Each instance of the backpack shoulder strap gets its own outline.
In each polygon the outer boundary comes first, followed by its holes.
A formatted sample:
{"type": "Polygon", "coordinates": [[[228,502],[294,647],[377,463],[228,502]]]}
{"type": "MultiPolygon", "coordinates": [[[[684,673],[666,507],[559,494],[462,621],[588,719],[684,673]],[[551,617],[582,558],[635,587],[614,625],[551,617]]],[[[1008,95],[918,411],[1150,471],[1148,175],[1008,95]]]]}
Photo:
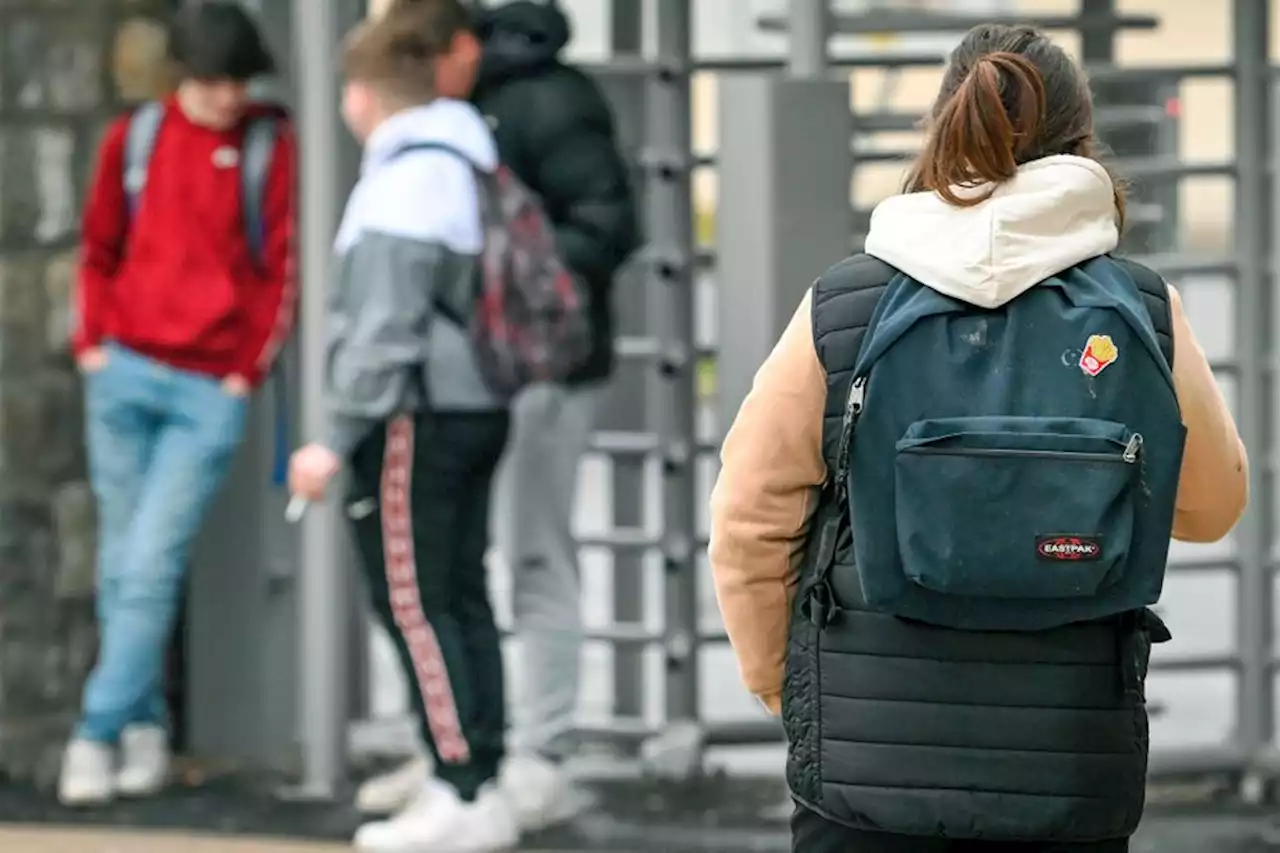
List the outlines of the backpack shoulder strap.
{"type": "Polygon", "coordinates": [[[1129,275],[1139,290],[1157,336],[1157,342],[1168,366],[1172,369],[1174,361],[1174,346],[1171,303],[1169,297],[1167,284],[1160,275],[1153,270],[1137,262],[1121,257],[1111,256],[1111,260],[1129,275]]]}
{"type": "MultiPolygon", "coordinates": [[[[879,259],[867,254],[857,254],[837,263],[821,275],[813,285],[812,305],[815,343],[821,356],[832,334],[838,337],[845,333],[852,332],[860,336],[870,325],[876,307],[888,284],[898,272],[895,268],[879,259]],[[839,310],[830,310],[839,303],[839,310]]],[[[853,369],[854,364],[837,364],[825,359],[827,366],[840,371],[853,369]]]]}
{"type": "Polygon", "coordinates": [[[277,141],[277,119],[268,116],[255,119],[249,123],[245,130],[240,157],[244,224],[250,249],[255,259],[261,260],[265,238],[265,229],[263,221],[263,207],[267,178],[277,141]]]}
{"type": "Polygon", "coordinates": [[[889,283],[899,273],[895,268],[875,257],[865,254],[857,254],[837,263],[819,277],[812,287],[811,320],[815,348],[826,372],[828,393],[824,414],[823,444],[825,457],[834,468],[844,424],[846,404],[850,394],[857,358],[870,331],[876,308],[889,283]]]}
{"type": "Polygon", "coordinates": [[[874,327],[879,302],[899,270],[879,259],[861,252],[833,265],[814,282],[811,294],[811,324],[815,347],[827,377],[827,396],[823,415],[822,450],[828,469],[827,494],[834,497],[821,501],[796,601],[800,613],[821,629],[840,611],[827,577],[850,530],[850,500],[845,481],[854,428],[855,370],[861,352],[874,327]]]}
{"type": "MultiPolygon", "coordinates": [[[[256,262],[261,263],[266,235],[263,212],[267,180],[277,141],[277,119],[271,115],[253,119],[245,129],[240,151],[241,201],[246,239],[252,256],[256,262]]],[[[275,486],[282,486],[286,483],[290,437],[288,395],[282,358],[279,354],[273,362],[271,373],[274,419],[272,481],[275,486]]]]}
{"type": "Polygon", "coordinates": [[[476,176],[482,187],[491,190],[496,188],[495,179],[495,173],[482,167],[471,157],[459,149],[446,143],[430,141],[423,141],[406,144],[396,149],[388,159],[393,160],[410,153],[424,151],[438,151],[452,156],[462,161],[468,165],[476,176]]]}
{"type": "Polygon", "coordinates": [[[393,160],[410,153],[424,151],[439,151],[450,155],[464,162],[477,172],[484,171],[473,159],[456,147],[443,142],[423,141],[419,142],[408,143],[397,148],[388,159],[393,160]]]}
{"type": "Polygon", "coordinates": [[[129,118],[125,138],[124,165],[122,177],[130,217],[136,212],[141,195],[146,183],[148,167],[165,111],[164,104],[158,101],[152,101],[143,104],[136,109],[129,118]]]}

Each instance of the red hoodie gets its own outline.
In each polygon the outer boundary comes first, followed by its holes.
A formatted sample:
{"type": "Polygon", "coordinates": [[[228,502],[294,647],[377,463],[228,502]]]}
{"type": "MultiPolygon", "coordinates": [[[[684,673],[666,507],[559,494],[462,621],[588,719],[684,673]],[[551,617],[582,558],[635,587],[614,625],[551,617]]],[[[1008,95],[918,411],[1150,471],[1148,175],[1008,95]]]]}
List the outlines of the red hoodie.
{"type": "Polygon", "coordinates": [[[293,253],[295,146],[292,130],[279,107],[254,105],[249,116],[276,115],[282,120],[264,191],[262,215],[265,232],[261,262],[254,261],[245,235],[239,166],[223,149],[239,149],[247,120],[229,131],[216,131],[189,122],[173,99],[169,100],[150,161],[146,185],[131,223],[128,215],[122,175],[128,117],[113,122],[106,135],[84,211],[78,295],[79,320],[73,343],[77,354],[110,340],[169,365],[222,378],[237,373],[256,385],[264,377],[293,324],[295,294],[293,253]]]}

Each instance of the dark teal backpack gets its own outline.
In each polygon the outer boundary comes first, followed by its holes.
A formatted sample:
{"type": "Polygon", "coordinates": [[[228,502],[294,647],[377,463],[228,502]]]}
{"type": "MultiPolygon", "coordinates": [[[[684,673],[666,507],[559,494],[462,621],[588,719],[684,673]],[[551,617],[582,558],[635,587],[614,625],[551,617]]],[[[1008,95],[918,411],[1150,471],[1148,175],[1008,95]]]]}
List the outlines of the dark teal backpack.
{"type": "Polygon", "coordinates": [[[845,414],[834,484],[851,518],[856,576],[829,578],[835,600],[864,600],[871,609],[931,624],[971,630],[1039,630],[1141,610],[1159,599],[1165,570],[1185,435],[1172,380],[1170,353],[1163,352],[1141,293],[1126,266],[1102,256],[1056,275],[998,309],[987,310],[947,297],[899,273],[887,286],[864,337],[845,414]]]}

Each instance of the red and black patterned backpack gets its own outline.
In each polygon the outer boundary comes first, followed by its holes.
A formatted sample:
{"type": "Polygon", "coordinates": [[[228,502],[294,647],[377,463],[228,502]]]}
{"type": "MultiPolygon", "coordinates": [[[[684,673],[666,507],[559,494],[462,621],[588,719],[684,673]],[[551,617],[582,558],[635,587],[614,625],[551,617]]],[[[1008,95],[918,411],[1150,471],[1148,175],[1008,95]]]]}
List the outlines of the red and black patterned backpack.
{"type": "Polygon", "coordinates": [[[538,196],[503,164],[493,171],[483,170],[461,151],[441,143],[418,143],[401,148],[396,156],[412,150],[440,150],[466,161],[473,171],[479,191],[484,238],[475,289],[466,310],[448,311],[468,328],[481,372],[493,392],[508,399],[528,384],[541,382],[560,383],[585,364],[592,353],[592,337],[585,286],[567,267],[557,250],[554,231],[538,196]]]}

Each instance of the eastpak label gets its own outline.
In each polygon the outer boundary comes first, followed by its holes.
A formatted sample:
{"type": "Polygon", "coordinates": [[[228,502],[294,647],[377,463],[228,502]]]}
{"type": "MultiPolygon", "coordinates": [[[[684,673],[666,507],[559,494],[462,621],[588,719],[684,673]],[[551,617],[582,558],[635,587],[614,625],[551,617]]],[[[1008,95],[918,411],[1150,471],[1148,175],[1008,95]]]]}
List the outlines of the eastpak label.
{"type": "Polygon", "coordinates": [[[1103,557],[1102,536],[1064,535],[1039,535],[1036,540],[1037,556],[1043,560],[1057,562],[1080,562],[1097,561],[1103,557]]]}

